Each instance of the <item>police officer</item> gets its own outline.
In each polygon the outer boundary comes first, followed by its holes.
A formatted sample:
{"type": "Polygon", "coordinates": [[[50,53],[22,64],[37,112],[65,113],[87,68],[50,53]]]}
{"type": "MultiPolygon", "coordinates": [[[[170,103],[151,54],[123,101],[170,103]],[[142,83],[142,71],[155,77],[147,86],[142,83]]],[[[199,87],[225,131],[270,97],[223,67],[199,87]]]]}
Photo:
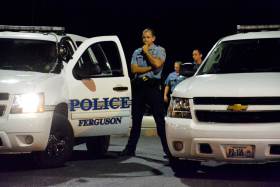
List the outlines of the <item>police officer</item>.
{"type": "Polygon", "coordinates": [[[194,67],[195,72],[197,69],[198,69],[202,62],[202,51],[200,49],[196,48],[195,48],[192,53],[193,60],[195,61],[193,61],[194,67]]]}
{"type": "Polygon", "coordinates": [[[173,91],[177,84],[178,84],[186,78],[185,76],[181,75],[180,74],[180,69],[182,62],[178,61],[177,60],[174,64],[174,72],[170,73],[165,81],[164,98],[164,102],[167,103],[169,102],[169,91],[171,96],[173,91]]]}
{"type": "Polygon", "coordinates": [[[132,127],[128,141],[128,142],[125,148],[120,154],[122,156],[135,156],[136,146],[140,136],[141,128],[142,121],[145,109],[145,104],[148,104],[151,108],[152,113],[157,126],[157,132],[161,140],[164,152],[168,155],[169,151],[167,145],[165,130],[164,110],[164,106],[163,97],[161,91],[161,75],[166,56],[165,49],[161,47],[154,44],[156,38],[153,29],[148,28],[143,31],[142,36],[143,41],[144,45],[140,48],[136,49],[133,54],[131,64],[131,70],[135,77],[132,83],[132,127]]]}

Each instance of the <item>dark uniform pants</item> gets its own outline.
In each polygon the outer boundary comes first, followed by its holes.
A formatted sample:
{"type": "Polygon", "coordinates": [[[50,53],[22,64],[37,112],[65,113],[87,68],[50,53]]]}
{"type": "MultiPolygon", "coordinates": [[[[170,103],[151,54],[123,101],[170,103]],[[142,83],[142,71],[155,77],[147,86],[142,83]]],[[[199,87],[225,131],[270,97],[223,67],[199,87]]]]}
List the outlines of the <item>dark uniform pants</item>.
{"type": "Polygon", "coordinates": [[[145,105],[147,104],[151,107],[151,111],[155,120],[157,128],[157,132],[161,140],[164,152],[169,156],[169,151],[166,139],[165,128],[165,116],[163,96],[160,89],[160,82],[159,79],[157,83],[150,84],[142,82],[133,82],[132,85],[132,126],[128,143],[126,148],[130,151],[135,151],[137,143],[139,139],[141,131],[141,126],[143,117],[145,110],[145,105]]]}

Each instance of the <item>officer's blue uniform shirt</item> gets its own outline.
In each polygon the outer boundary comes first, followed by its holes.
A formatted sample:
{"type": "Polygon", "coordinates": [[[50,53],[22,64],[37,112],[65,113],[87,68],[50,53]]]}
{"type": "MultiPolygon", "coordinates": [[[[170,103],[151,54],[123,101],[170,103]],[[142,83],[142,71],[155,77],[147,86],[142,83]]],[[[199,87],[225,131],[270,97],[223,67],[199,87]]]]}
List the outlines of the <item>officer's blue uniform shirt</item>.
{"type": "MultiPolygon", "coordinates": [[[[144,55],[142,51],[142,48],[139,48],[135,50],[132,56],[131,64],[138,64],[139,67],[144,67],[151,66],[151,63],[146,61],[148,60],[147,59],[144,55]]],[[[159,58],[163,61],[165,61],[166,57],[165,49],[159,46],[156,46],[154,43],[149,49],[149,51],[154,57],[159,58]]],[[[146,73],[137,75],[138,79],[139,78],[146,76],[150,78],[154,78],[159,79],[161,78],[161,74],[162,72],[163,66],[159,68],[148,72],[146,73]]]]}
{"type": "Polygon", "coordinates": [[[168,85],[170,87],[171,91],[172,93],[174,89],[177,84],[178,84],[185,79],[185,77],[181,75],[177,74],[174,70],[174,72],[170,73],[165,81],[165,85],[168,85]]]}

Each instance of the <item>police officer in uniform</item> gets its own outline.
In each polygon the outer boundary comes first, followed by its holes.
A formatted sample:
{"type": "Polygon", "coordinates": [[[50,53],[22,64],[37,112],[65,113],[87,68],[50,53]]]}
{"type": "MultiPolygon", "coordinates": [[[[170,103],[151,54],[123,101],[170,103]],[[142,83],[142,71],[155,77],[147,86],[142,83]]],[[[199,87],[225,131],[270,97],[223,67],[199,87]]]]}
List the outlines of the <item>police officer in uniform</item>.
{"type": "Polygon", "coordinates": [[[128,141],[128,142],[125,148],[120,154],[122,156],[135,156],[136,146],[140,136],[141,128],[142,121],[145,109],[145,104],[147,104],[151,107],[152,113],[156,123],[157,127],[157,132],[161,140],[164,152],[168,155],[169,151],[167,145],[165,130],[164,107],[163,97],[161,91],[161,75],[166,56],[165,49],[161,47],[154,44],[156,38],[153,29],[148,28],[143,31],[142,36],[143,41],[144,45],[140,48],[136,49],[133,54],[131,64],[131,70],[135,77],[132,83],[132,127],[128,141]]]}
{"type": "Polygon", "coordinates": [[[176,61],[174,64],[174,72],[170,73],[165,81],[164,98],[164,102],[168,104],[169,102],[170,96],[173,92],[173,91],[176,86],[177,85],[185,79],[186,77],[182,75],[180,75],[180,70],[182,62],[180,61],[176,61]]]}
{"type": "Polygon", "coordinates": [[[193,60],[195,61],[193,61],[194,67],[195,72],[197,69],[198,69],[202,62],[202,55],[203,57],[202,52],[200,49],[196,48],[195,48],[192,53],[193,60]]]}

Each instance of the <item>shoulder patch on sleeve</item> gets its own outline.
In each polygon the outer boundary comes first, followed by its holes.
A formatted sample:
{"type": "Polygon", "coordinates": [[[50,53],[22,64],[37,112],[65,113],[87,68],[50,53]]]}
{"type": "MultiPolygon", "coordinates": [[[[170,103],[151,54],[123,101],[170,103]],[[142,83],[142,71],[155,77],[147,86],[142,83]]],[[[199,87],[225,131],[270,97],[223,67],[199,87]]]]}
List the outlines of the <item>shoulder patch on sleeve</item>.
{"type": "Polygon", "coordinates": [[[159,58],[164,61],[165,61],[166,57],[166,52],[164,48],[160,46],[158,46],[158,50],[159,58]]]}

